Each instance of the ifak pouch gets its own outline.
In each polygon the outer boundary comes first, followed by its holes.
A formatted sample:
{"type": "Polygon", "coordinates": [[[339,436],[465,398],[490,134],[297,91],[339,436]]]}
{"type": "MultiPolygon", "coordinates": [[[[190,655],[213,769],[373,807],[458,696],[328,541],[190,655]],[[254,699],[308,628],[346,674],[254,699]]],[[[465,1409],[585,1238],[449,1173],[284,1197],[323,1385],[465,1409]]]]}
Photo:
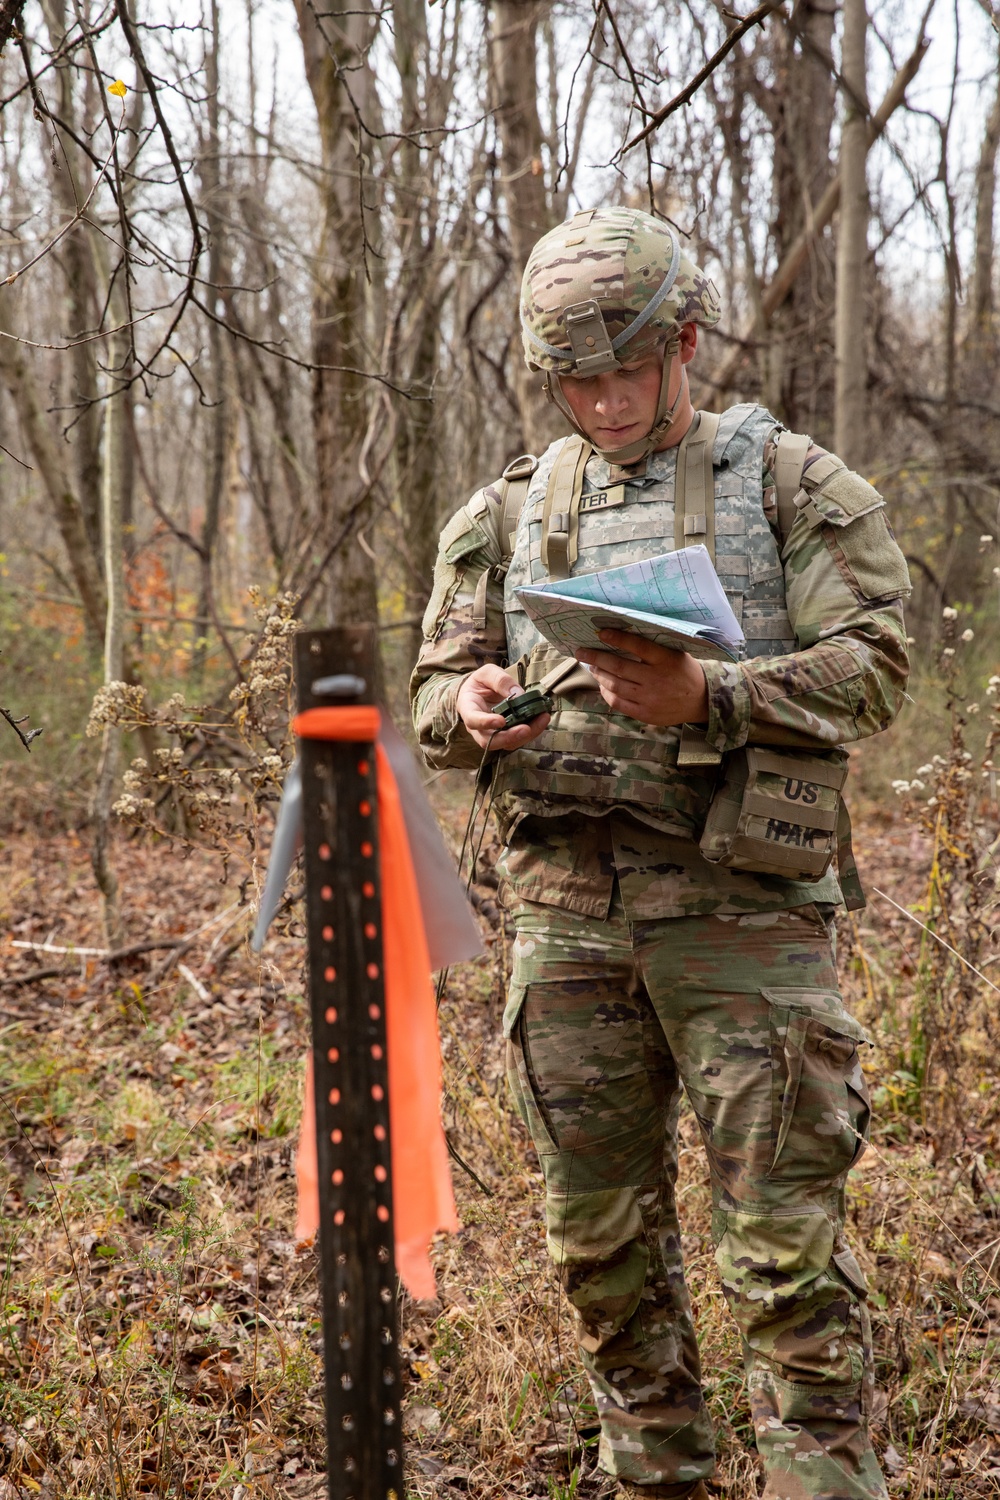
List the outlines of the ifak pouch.
{"type": "Polygon", "coordinates": [[[708,861],[732,869],[802,881],[817,881],[825,875],[838,851],[838,831],[846,814],[841,795],[847,773],[847,757],[841,750],[822,755],[748,747],[727,753],[723,765],[723,778],[712,800],[700,840],[700,850],[708,861]]]}

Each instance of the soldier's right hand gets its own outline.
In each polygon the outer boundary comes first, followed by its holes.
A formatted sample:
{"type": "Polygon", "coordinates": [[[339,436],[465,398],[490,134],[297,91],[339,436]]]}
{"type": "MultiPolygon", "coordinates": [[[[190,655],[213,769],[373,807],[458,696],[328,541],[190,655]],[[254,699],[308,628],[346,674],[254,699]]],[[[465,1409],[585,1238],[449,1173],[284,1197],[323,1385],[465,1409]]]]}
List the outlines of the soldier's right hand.
{"type": "Polygon", "coordinates": [[[542,733],[549,723],[550,714],[544,713],[527,723],[506,730],[504,717],[491,711],[495,705],[510,696],[523,691],[520,683],[505,670],[495,665],[486,665],[475,670],[464,678],[456,699],[457,711],[474,741],[482,748],[508,750],[522,747],[542,733]]]}

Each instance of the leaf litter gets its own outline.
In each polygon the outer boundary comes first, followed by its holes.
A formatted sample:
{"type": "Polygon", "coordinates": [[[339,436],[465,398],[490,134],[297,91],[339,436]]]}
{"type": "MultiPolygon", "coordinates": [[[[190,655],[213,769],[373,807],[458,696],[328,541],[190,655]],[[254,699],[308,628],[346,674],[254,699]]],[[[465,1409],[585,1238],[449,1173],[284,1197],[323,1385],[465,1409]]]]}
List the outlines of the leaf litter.
{"type": "MultiPolygon", "coordinates": [[[[233,1496],[235,1500],[324,1495],[325,1443],[316,1255],[295,1243],[293,1155],[308,1014],[303,994],[304,925],[295,907],[282,916],[261,968],[235,940],[247,932],[250,908],[220,940],[218,918],[235,900],[210,856],[124,838],[115,848],[131,942],[180,942],[205,924],[180,967],[149,951],[110,964],[78,950],[101,945],[100,912],[85,846],[73,833],[9,837],[0,850],[0,1057],[3,1151],[0,1365],[0,1482],[5,1496],[233,1496]],[[11,939],[74,948],[62,973],[38,978],[39,950],[12,947],[11,939]]],[[[879,1386],[871,1425],[893,1495],[1000,1495],[1000,1159],[996,1055],[984,1017],[972,1008],[961,1058],[962,1126],[927,1093],[920,1104],[906,1078],[914,1000],[928,963],[904,916],[876,903],[840,931],[845,995],[877,1043],[869,1071],[881,1106],[875,1142],[849,1184],[849,1229],[871,1285],[879,1386]]],[[[473,890],[488,953],[450,975],[441,1006],[446,1118],[463,1230],[434,1244],[439,1300],[400,1303],[409,1492],[421,1496],[540,1496],[594,1500],[609,1488],[596,1469],[596,1417],[575,1352],[572,1326],[545,1252],[540,1165],[507,1098],[499,1025],[508,954],[494,881],[486,874],[473,890]]],[[[738,1343],[714,1273],[708,1181],[693,1116],[683,1117],[679,1198],[708,1398],[720,1432],[719,1487],[737,1499],[758,1494],[761,1478],[745,1401],[738,1343]]],[[[867,810],[865,877],[915,911],[934,861],[934,843],[895,807],[867,810]]],[[[434,789],[445,827],[460,830],[468,778],[452,774],[434,789]]]]}

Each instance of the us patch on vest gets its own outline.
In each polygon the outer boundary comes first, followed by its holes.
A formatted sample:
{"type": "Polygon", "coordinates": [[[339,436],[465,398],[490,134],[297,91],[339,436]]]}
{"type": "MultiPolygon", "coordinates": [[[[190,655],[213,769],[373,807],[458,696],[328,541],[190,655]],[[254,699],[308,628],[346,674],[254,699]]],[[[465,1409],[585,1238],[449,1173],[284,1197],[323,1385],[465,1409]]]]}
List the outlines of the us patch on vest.
{"type": "Polygon", "coordinates": [[[701,850],[709,860],[731,868],[801,880],[816,880],[823,876],[835,852],[840,806],[840,793],[846,774],[846,763],[797,752],[781,752],[746,746],[729,757],[726,782],[714,798],[701,839],[701,850]]]}

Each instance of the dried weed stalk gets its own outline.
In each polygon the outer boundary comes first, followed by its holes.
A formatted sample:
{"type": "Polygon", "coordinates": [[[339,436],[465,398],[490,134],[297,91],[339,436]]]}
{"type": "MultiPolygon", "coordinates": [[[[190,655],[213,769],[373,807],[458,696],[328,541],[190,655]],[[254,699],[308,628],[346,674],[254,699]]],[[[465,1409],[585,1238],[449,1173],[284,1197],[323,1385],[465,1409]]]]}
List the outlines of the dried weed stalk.
{"type": "Polygon", "coordinates": [[[258,857],[261,812],[279,799],[284,777],[294,753],[290,724],[292,713],[292,639],[300,627],[295,615],[297,596],[287,593],[268,602],[257,589],[249,590],[261,629],[242,664],[246,671],[223,706],[188,704],[180,692],[158,707],[151,703],[145,688],[116,681],[100,688],[94,699],[86,734],[97,736],[107,724],[169,742],[153,749],[151,757],[135,757],[123,780],[123,791],[113,810],[129,826],[220,855],[226,875],[233,858],[250,870],[258,857]]]}
{"type": "Polygon", "coordinates": [[[975,637],[971,627],[959,633],[957,610],[945,609],[940,665],[950,731],[947,753],[935,755],[909,778],[893,782],[893,790],[902,797],[905,817],[930,845],[930,866],[923,898],[911,908],[917,922],[912,936],[917,940],[915,995],[910,1017],[908,1054],[902,1057],[894,1077],[904,1084],[903,1102],[916,1109],[946,1151],[961,1140],[967,1117],[966,1062],[992,1054],[1000,1040],[995,1014],[1000,991],[982,968],[996,958],[1000,933],[1000,877],[996,772],[993,756],[1000,739],[1000,676],[993,675],[984,686],[989,725],[984,752],[978,763],[967,745],[969,720],[980,713],[980,700],[967,701],[960,653],[975,637]]]}

